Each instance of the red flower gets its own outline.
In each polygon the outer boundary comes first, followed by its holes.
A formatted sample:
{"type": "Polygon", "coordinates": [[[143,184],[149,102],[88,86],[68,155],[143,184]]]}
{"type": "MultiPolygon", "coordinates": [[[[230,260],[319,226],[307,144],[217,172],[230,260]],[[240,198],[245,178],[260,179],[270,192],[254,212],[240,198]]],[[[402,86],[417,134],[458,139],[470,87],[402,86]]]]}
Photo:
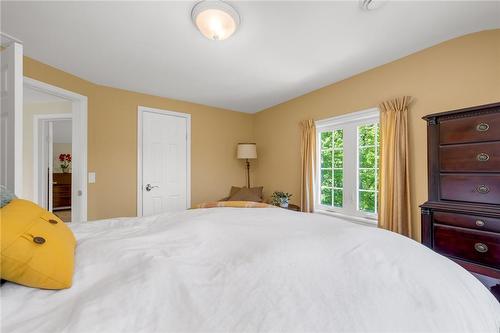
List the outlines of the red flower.
{"type": "Polygon", "coordinates": [[[59,157],[59,161],[63,162],[65,159],[65,154],[60,154],[59,157]]]}

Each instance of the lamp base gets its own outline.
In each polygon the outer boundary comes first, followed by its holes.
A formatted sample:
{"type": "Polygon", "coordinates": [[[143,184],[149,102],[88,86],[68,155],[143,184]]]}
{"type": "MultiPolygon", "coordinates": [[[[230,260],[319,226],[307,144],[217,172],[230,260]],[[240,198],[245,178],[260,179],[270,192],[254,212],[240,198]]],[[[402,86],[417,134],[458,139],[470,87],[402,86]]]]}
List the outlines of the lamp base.
{"type": "Polygon", "coordinates": [[[246,159],[247,173],[247,188],[250,188],[250,163],[248,159],[246,159]]]}

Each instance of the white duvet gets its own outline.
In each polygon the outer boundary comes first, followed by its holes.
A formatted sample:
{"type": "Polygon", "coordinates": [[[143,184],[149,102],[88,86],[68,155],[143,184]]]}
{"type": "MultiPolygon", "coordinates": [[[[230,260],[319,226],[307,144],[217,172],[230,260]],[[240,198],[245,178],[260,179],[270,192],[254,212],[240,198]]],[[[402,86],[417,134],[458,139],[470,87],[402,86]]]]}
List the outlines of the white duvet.
{"type": "Polygon", "coordinates": [[[78,241],[73,288],[60,291],[39,290],[7,283],[2,286],[2,332],[286,332],[358,332],[368,331],[471,332],[475,331],[498,333],[500,325],[500,305],[484,286],[461,267],[412,240],[383,230],[358,225],[321,215],[296,213],[281,209],[211,208],[145,218],[111,220],[80,224],[72,226],[78,241]]]}

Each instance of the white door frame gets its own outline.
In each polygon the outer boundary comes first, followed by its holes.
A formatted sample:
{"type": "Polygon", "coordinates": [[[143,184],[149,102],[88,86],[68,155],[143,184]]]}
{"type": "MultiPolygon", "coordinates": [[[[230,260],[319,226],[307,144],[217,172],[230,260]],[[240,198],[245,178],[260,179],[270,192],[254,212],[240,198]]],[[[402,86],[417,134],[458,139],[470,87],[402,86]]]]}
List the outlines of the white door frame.
{"type": "Polygon", "coordinates": [[[186,113],[182,113],[166,110],[142,106],[138,106],[138,126],[137,147],[138,155],[137,162],[138,160],[137,169],[137,216],[143,216],[143,194],[142,172],[143,156],[142,152],[143,134],[142,136],[143,114],[146,112],[185,118],[187,122],[187,135],[186,148],[187,150],[186,155],[187,159],[186,164],[186,207],[191,207],[191,115],[186,113]]]}
{"type": "MultiPolygon", "coordinates": [[[[72,102],[72,193],[72,222],[82,222],[87,221],[87,122],[88,106],[87,97],[49,84],[26,77],[24,77],[24,84],[35,90],[50,94],[68,100],[72,102]]],[[[34,136],[34,148],[37,152],[38,143],[35,140],[38,140],[38,135],[34,136]]],[[[38,175],[35,171],[34,178],[35,187],[38,186],[38,175]]],[[[35,201],[38,202],[38,189],[35,192],[35,201]]],[[[59,114],[58,117],[64,116],[59,114]]]]}
{"type": "MultiPolygon", "coordinates": [[[[46,185],[52,183],[52,175],[49,173],[49,178],[46,182],[44,177],[42,176],[46,171],[45,167],[52,162],[50,160],[45,163],[44,157],[51,156],[50,147],[46,147],[46,142],[42,139],[48,134],[42,129],[46,122],[55,121],[63,121],[72,120],[73,117],[71,113],[63,114],[35,114],[33,117],[33,183],[34,201],[43,207],[52,212],[52,203],[51,190],[46,188],[46,185]],[[49,197],[45,197],[47,192],[49,193],[49,197]],[[48,205],[45,205],[45,201],[48,201],[48,205]],[[40,187],[40,183],[45,184],[40,187]]],[[[74,149],[73,144],[73,137],[72,140],[72,150],[74,149]]]]}
{"type": "Polygon", "coordinates": [[[6,133],[2,133],[2,145],[7,150],[2,149],[2,154],[6,153],[6,160],[1,163],[2,182],[6,186],[18,196],[22,198],[23,182],[23,79],[23,44],[15,38],[0,31],[0,47],[4,48],[2,52],[6,52],[0,58],[0,62],[3,67],[4,57],[12,57],[14,61],[11,75],[7,75],[8,82],[3,82],[3,77],[0,86],[2,94],[12,87],[14,92],[13,100],[8,100],[7,110],[2,110],[2,127],[4,124],[10,128],[6,133]],[[9,110],[14,111],[10,118],[9,116],[9,110]]]}

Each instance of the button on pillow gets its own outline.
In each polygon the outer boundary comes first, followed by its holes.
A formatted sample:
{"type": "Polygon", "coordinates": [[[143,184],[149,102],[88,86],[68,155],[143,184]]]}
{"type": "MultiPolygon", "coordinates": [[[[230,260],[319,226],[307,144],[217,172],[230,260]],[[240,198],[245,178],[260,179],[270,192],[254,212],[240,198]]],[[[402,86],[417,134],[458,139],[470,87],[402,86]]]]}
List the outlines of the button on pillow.
{"type": "Polygon", "coordinates": [[[1,278],[13,282],[31,287],[46,289],[63,289],[71,287],[74,268],[74,253],[76,241],[70,229],[55,215],[29,201],[19,199],[15,199],[1,209],[0,217],[1,229],[1,278]]]}

